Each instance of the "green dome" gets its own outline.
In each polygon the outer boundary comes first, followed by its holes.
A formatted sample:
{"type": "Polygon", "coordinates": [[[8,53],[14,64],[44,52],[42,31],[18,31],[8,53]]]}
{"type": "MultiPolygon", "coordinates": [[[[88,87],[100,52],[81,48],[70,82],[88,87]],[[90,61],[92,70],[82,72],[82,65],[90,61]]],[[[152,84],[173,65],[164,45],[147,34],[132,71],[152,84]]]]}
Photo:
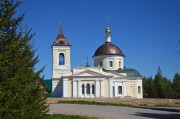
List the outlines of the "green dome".
{"type": "Polygon", "coordinates": [[[138,71],[134,69],[125,69],[128,77],[142,77],[138,71]]]}

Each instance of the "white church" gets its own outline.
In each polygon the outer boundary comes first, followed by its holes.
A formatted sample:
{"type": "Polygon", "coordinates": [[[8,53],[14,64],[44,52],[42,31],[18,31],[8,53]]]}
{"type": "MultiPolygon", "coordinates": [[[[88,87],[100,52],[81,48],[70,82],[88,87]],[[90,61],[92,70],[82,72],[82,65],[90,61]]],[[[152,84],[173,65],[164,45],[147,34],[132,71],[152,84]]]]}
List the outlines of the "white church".
{"type": "Polygon", "coordinates": [[[62,25],[60,25],[59,31],[57,36],[52,46],[53,64],[52,87],[52,93],[53,97],[72,98],[124,98],[128,97],[133,98],[143,98],[142,82],[142,78],[140,74],[137,70],[133,69],[126,69],[124,65],[124,55],[120,48],[111,42],[110,30],[108,26],[105,31],[106,34],[105,43],[98,47],[93,56],[94,62],[94,67],[90,67],[87,61],[86,67],[82,67],[82,66],[71,69],[71,46],[69,42],[63,33],[62,25]]]}

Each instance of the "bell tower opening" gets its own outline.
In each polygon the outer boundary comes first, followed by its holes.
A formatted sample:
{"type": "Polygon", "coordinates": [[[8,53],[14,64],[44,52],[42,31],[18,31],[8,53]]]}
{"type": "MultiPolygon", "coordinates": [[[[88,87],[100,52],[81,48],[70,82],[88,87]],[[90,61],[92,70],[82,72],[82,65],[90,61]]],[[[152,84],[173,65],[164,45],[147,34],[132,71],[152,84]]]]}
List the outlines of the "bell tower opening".
{"type": "Polygon", "coordinates": [[[60,41],[60,44],[63,45],[65,43],[62,41],[60,41]]]}
{"type": "Polygon", "coordinates": [[[64,65],[65,63],[65,58],[63,53],[60,53],[59,56],[59,65],[64,65]]]}

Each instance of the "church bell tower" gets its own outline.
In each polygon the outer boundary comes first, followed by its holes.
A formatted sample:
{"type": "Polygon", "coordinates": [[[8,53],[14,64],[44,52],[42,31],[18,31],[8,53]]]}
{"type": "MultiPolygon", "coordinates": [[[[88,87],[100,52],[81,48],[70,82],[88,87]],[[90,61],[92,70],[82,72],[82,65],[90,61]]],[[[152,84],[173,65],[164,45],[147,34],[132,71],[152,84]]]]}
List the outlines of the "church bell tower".
{"type": "Polygon", "coordinates": [[[71,45],[69,43],[67,39],[64,35],[62,27],[62,24],[60,24],[59,31],[57,36],[54,42],[53,43],[52,47],[53,63],[53,77],[51,78],[60,78],[61,76],[65,76],[69,74],[71,71],[70,53],[70,49],[71,45]]]}

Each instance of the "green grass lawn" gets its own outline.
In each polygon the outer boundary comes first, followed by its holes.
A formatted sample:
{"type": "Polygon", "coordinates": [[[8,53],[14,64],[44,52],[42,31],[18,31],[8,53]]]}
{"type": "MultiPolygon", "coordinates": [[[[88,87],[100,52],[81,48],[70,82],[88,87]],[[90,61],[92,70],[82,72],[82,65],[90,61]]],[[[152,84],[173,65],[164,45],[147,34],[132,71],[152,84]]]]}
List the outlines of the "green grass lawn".
{"type": "Polygon", "coordinates": [[[58,103],[71,104],[81,104],[92,105],[96,105],[109,106],[122,106],[131,107],[135,107],[133,105],[129,104],[118,104],[105,102],[101,102],[89,101],[74,101],[76,100],[72,101],[63,101],[65,100],[61,101],[62,100],[58,101],[58,103]]]}
{"type": "Polygon", "coordinates": [[[97,119],[93,117],[80,116],[74,115],[65,115],[59,114],[55,114],[53,115],[43,115],[45,116],[41,119],[97,119]]]}

